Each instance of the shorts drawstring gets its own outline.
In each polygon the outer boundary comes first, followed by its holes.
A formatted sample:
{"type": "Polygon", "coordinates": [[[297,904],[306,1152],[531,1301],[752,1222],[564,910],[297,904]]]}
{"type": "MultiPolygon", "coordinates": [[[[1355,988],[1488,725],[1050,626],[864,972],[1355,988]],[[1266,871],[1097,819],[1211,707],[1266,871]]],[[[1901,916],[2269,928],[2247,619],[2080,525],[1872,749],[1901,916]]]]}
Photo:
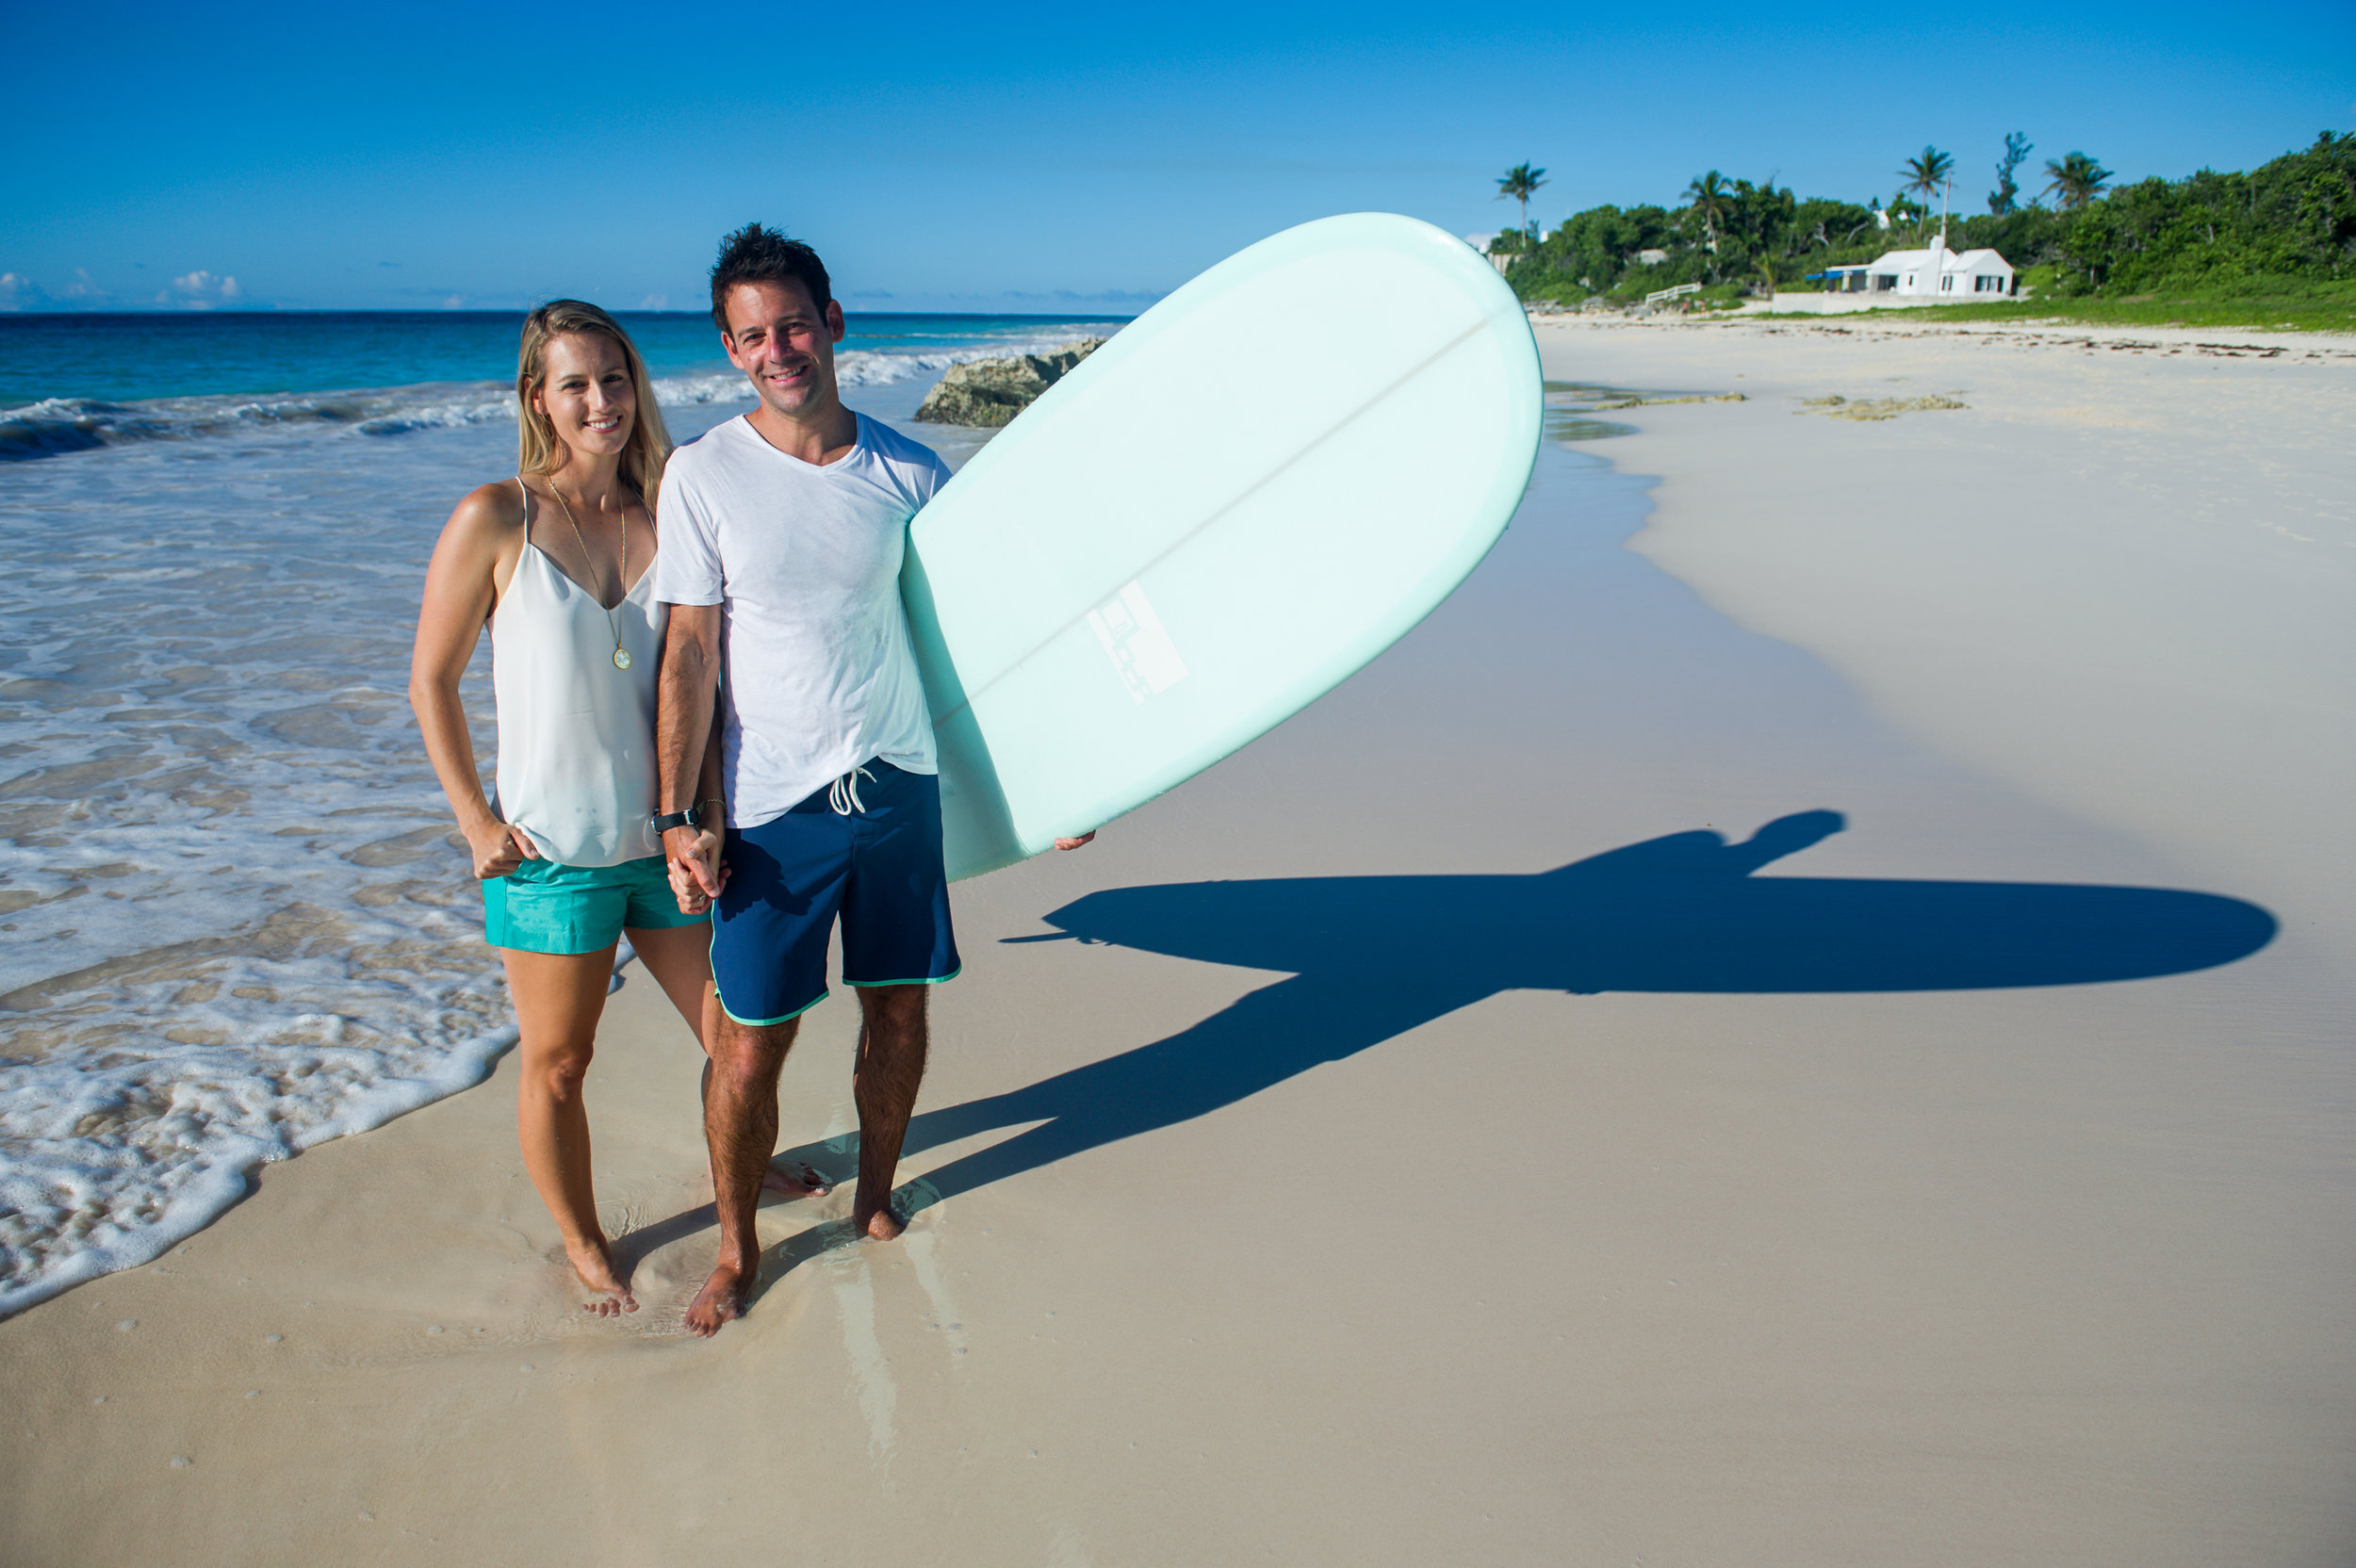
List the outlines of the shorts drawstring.
{"type": "Polygon", "coordinates": [[[828,795],[828,804],[835,814],[847,816],[857,812],[864,812],[864,807],[858,791],[858,778],[864,777],[873,783],[875,777],[861,765],[832,782],[828,795]]]}

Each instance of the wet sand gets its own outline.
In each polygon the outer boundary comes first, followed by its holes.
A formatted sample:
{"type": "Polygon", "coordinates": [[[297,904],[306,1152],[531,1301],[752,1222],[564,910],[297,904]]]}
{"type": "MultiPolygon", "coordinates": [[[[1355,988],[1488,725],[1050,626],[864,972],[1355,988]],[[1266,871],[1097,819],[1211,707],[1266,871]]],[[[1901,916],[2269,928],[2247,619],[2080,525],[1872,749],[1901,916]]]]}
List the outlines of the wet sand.
{"type": "MultiPolygon", "coordinates": [[[[690,1039],[641,976],[625,971],[590,1085],[603,1200],[637,1266],[644,1311],[619,1326],[584,1319],[513,1149],[511,1061],[482,1087],[267,1171],[254,1196],[178,1252],[4,1322],[8,1561],[643,1562],[718,1550],[801,1560],[1055,1564],[1226,1561],[2339,1563],[2356,1538],[2348,1042],[2344,835],[2302,776],[2347,734],[2342,627],[2350,361],[2250,363],[2037,344],[1827,338],[1743,327],[1541,330],[1558,380],[1749,399],[1609,412],[1636,434],[1548,449],[1517,522],[1466,587],[1376,666],[1246,752],[1064,855],[960,887],[965,976],[938,995],[936,1060],[904,1169],[921,1211],[899,1245],[841,1244],[848,1195],[765,1210],[770,1266],[751,1316],[702,1344],[678,1319],[711,1254],[690,1039]],[[1863,423],[1792,413],[1800,397],[1889,395],[1876,382],[1969,405],[1863,423]]],[[[846,1175],[851,1004],[815,1010],[782,1092],[794,1152],[846,1175]]]]}

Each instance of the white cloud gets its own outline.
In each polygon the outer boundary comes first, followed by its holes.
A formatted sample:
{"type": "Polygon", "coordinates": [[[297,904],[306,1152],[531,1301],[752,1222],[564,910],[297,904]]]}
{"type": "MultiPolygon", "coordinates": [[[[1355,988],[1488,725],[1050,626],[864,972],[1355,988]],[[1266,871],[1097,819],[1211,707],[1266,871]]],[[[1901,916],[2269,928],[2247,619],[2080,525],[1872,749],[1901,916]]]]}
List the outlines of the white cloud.
{"type": "Polygon", "coordinates": [[[242,297],[242,291],[234,276],[218,276],[204,268],[172,279],[170,289],[157,295],[157,302],[164,303],[178,302],[189,308],[207,309],[221,302],[235,302],[242,297]]]}
{"type": "Polygon", "coordinates": [[[39,293],[29,279],[10,271],[0,272],[0,310],[18,310],[38,299],[39,293]]]}
{"type": "Polygon", "coordinates": [[[668,309],[668,295],[659,293],[646,295],[640,302],[639,308],[645,310],[660,311],[668,309]]]}

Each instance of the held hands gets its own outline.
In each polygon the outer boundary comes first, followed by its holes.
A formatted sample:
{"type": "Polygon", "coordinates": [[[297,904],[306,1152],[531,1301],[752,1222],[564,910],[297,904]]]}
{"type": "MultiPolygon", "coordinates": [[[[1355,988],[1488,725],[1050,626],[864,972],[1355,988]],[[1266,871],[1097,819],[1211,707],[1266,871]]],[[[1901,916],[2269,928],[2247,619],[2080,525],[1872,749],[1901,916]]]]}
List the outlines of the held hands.
{"type": "Polygon", "coordinates": [[[721,858],[722,835],[714,827],[679,826],[669,829],[663,838],[670,884],[682,914],[705,913],[728,883],[728,870],[721,858]]]}
{"type": "Polygon", "coordinates": [[[544,858],[535,844],[522,827],[490,818],[478,826],[463,829],[468,844],[473,874],[482,881],[510,875],[524,860],[544,858]]]}
{"type": "MultiPolygon", "coordinates": [[[[704,913],[726,887],[730,872],[721,857],[722,834],[710,827],[679,826],[663,834],[667,875],[682,914],[704,913]]],[[[1088,845],[1097,834],[1093,831],[1074,838],[1058,838],[1055,843],[1057,850],[1070,851],[1088,845]]]]}

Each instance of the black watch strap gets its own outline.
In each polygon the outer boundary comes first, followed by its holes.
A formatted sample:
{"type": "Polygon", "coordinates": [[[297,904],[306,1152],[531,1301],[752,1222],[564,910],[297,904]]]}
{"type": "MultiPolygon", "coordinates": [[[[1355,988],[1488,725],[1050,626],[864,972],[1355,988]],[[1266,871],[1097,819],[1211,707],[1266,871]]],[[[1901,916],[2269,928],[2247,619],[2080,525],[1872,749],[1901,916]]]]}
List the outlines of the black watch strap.
{"type": "Polygon", "coordinates": [[[653,830],[659,837],[677,827],[701,825],[700,814],[696,807],[691,806],[680,811],[658,814],[651,819],[653,830]]]}

